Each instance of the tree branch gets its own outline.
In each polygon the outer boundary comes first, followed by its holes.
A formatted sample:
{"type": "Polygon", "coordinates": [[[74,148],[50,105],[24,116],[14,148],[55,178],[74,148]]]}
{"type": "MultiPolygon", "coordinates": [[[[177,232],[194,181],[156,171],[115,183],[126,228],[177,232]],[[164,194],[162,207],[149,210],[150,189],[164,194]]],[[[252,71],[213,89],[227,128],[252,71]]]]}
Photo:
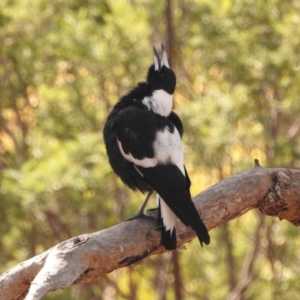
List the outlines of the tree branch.
{"type": "MultiPolygon", "coordinates": [[[[147,212],[148,217],[121,223],[110,228],[89,234],[84,234],[60,243],[47,251],[24,262],[9,270],[0,276],[0,300],[24,299],[29,300],[35,300],[40,299],[49,291],[68,287],[73,284],[91,282],[119,268],[140,264],[147,257],[153,254],[162,253],[166,251],[161,244],[160,232],[155,230],[157,225],[156,212],[147,212]]],[[[208,229],[212,229],[242,215],[251,209],[257,208],[264,214],[287,220],[296,226],[300,225],[300,207],[299,203],[300,187],[300,170],[276,169],[268,169],[260,167],[257,160],[254,168],[230,177],[211,187],[194,197],[195,204],[208,229]]],[[[178,235],[178,247],[190,242],[195,236],[194,232],[177,220],[176,228],[178,235]]]]}

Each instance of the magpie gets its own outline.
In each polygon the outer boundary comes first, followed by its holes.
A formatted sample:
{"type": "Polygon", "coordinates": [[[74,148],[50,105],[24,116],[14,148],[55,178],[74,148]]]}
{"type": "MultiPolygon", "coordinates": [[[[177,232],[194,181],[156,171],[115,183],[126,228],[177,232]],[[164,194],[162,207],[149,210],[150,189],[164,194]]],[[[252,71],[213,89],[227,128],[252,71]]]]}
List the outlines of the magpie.
{"type": "Polygon", "coordinates": [[[144,208],[153,191],[157,193],[159,223],[162,233],[162,240],[164,247],[168,250],[176,249],[175,215],[187,226],[190,226],[196,233],[201,245],[210,243],[210,236],[191,199],[190,188],[191,182],[185,167],[181,141],[183,133],[183,125],[178,115],[172,111],[173,103],[173,96],[176,84],[176,75],[169,66],[167,54],[162,44],[162,59],[160,59],[155,47],[153,47],[154,57],[154,64],[149,67],[145,81],[140,83],[127,94],[120,98],[113,108],[108,117],[103,130],[103,135],[110,164],[115,173],[120,177],[124,184],[133,190],[148,194],[142,207],[136,217],[143,215],[144,208]]]}

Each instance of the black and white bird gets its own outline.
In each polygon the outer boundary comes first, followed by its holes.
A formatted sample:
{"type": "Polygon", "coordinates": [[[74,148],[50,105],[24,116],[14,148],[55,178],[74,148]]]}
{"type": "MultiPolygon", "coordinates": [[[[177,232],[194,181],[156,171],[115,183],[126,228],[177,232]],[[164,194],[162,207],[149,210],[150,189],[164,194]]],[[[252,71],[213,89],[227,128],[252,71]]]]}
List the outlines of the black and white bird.
{"type": "Polygon", "coordinates": [[[107,119],[103,132],[108,157],[113,170],[130,189],[149,193],[138,215],[142,215],[148,199],[153,191],[157,192],[159,211],[159,222],[162,232],[162,240],[166,249],[171,250],[176,249],[175,215],[187,226],[191,227],[196,233],[201,244],[210,244],[210,236],[191,199],[190,188],[191,183],[184,165],[184,160],[181,141],[183,130],[182,122],[176,113],[172,112],[173,102],[173,96],[176,84],[176,77],[169,65],[167,55],[162,44],[162,57],[161,62],[154,46],[154,63],[148,70],[145,82],[141,82],[126,95],[121,98],[112,110],[107,119]]]}

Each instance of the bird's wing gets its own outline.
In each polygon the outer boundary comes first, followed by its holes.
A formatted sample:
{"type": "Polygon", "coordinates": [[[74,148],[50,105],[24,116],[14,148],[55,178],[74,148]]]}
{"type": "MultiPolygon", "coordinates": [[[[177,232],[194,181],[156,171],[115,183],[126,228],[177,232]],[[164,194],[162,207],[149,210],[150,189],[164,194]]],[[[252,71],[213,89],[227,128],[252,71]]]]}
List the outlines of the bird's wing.
{"type": "Polygon", "coordinates": [[[172,122],[178,131],[181,137],[182,137],[182,136],[184,132],[183,124],[182,124],[181,120],[178,115],[174,112],[172,111],[167,118],[172,122]]]}
{"type": "Polygon", "coordinates": [[[178,166],[184,174],[183,157],[180,136],[178,131],[172,122],[166,118],[147,110],[143,110],[133,107],[129,107],[121,111],[116,118],[116,135],[117,141],[120,151],[124,158],[138,166],[146,167],[153,167],[159,164],[173,163],[178,166]]]}

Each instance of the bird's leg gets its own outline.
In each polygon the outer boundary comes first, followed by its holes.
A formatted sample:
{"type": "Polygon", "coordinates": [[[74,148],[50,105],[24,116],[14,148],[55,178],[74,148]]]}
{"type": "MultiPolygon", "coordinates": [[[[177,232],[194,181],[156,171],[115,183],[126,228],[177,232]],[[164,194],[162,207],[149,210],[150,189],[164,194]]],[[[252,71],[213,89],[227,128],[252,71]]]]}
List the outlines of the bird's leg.
{"type": "Polygon", "coordinates": [[[138,216],[136,217],[144,215],[144,211],[147,204],[150,198],[153,193],[153,190],[150,190],[147,195],[144,201],[144,202],[135,216],[138,216]]]}
{"type": "Polygon", "coordinates": [[[147,195],[144,201],[144,202],[137,213],[137,214],[127,220],[128,221],[145,216],[144,213],[145,208],[150,198],[153,193],[153,190],[150,190],[147,195]]]}

